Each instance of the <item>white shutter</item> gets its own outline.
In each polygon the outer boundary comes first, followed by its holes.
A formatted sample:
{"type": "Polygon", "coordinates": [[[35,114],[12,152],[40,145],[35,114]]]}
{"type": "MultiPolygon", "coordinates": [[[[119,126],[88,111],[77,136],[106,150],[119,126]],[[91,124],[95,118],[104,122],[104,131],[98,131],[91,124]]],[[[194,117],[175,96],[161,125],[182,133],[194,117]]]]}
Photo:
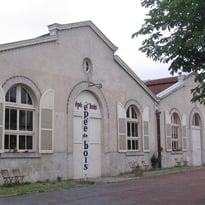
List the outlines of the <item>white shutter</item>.
{"type": "Polygon", "coordinates": [[[184,114],[182,118],[182,149],[183,151],[187,151],[187,134],[186,119],[186,115],[184,114]]]}
{"type": "Polygon", "coordinates": [[[150,151],[149,138],[149,109],[150,108],[146,107],[143,112],[143,148],[144,152],[148,152],[150,151]]]}
{"type": "Polygon", "coordinates": [[[126,126],[127,128],[126,112],[123,107],[120,103],[117,104],[118,124],[118,151],[121,152],[126,152],[127,150],[127,131],[126,126]]]}
{"type": "Polygon", "coordinates": [[[42,153],[52,153],[54,148],[53,149],[54,145],[54,90],[52,89],[48,89],[50,90],[46,90],[42,96],[40,102],[40,112],[39,129],[40,127],[39,134],[39,152],[42,153]]]}
{"type": "Polygon", "coordinates": [[[5,95],[3,90],[1,86],[0,89],[0,153],[3,153],[4,151],[4,121],[5,105],[5,95]]]}
{"type": "Polygon", "coordinates": [[[172,138],[171,123],[171,118],[168,112],[166,112],[165,115],[165,120],[166,128],[165,126],[166,134],[166,150],[168,151],[172,151],[172,138]]]}

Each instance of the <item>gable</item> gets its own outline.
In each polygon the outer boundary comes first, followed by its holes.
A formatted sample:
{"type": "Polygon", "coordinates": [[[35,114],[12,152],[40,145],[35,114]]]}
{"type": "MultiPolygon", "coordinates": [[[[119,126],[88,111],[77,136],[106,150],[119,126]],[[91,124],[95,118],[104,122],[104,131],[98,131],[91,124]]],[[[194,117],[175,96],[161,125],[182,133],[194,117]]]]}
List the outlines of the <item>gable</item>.
{"type": "Polygon", "coordinates": [[[55,23],[50,25],[48,25],[49,33],[36,38],[26,40],[15,42],[3,44],[0,44],[0,52],[1,52],[13,49],[36,45],[56,41],[58,40],[58,33],[59,31],[63,31],[70,30],[82,27],[88,27],[92,29],[104,42],[114,53],[118,48],[98,29],[92,22],[93,21],[85,21],[83,22],[74,23],[68,24],[59,24],[55,23]]]}
{"type": "Polygon", "coordinates": [[[50,35],[55,35],[60,31],[70,30],[82,27],[88,27],[92,29],[110,49],[114,52],[118,49],[102,32],[91,22],[93,21],[83,21],[85,22],[80,22],[68,24],[59,24],[55,23],[50,25],[48,25],[48,30],[49,28],[50,35]]]}
{"type": "MultiPolygon", "coordinates": [[[[49,71],[57,73],[62,70],[65,76],[69,76],[70,71],[72,71],[72,78],[82,78],[83,72],[79,73],[79,69],[81,69],[82,60],[86,57],[90,57],[94,60],[98,59],[98,62],[95,62],[96,71],[98,76],[106,74],[109,83],[114,80],[112,79],[118,75],[118,71],[112,63],[115,62],[124,70],[126,74],[131,77],[133,81],[137,83],[150,97],[156,101],[156,97],[138,77],[119,57],[113,54],[118,49],[91,21],[86,21],[70,24],[52,24],[48,26],[49,34],[44,35],[33,39],[0,45],[0,52],[2,52],[22,48],[30,48],[28,49],[21,49],[21,53],[19,50],[16,58],[18,62],[12,61],[15,65],[19,65],[20,69],[34,70],[37,72],[41,71],[45,73],[49,71]],[[111,69],[115,69],[115,74],[113,71],[113,76],[108,74],[111,69]],[[36,45],[45,45],[40,47],[36,45]],[[22,68],[22,59],[24,63],[22,68]],[[29,68],[25,67],[29,65],[29,68]],[[32,58],[35,56],[36,59],[32,58]],[[48,47],[48,43],[50,43],[48,47]]],[[[11,61],[14,56],[8,56],[8,58],[12,57],[11,61]]]]}

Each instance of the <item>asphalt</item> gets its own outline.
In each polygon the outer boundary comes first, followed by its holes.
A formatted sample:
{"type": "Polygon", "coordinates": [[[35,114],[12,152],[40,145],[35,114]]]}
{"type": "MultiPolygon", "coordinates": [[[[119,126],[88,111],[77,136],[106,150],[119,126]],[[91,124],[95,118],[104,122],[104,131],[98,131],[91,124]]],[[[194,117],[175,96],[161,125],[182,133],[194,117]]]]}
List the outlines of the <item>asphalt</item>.
{"type": "Polygon", "coordinates": [[[204,192],[205,188],[205,168],[176,173],[172,173],[160,175],[156,173],[152,176],[143,177],[136,179],[124,177],[106,177],[93,179],[96,183],[90,186],[83,186],[71,189],[66,189],[58,191],[39,193],[30,193],[20,196],[0,197],[0,205],[72,205],[146,205],[205,205],[205,196],[204,192]]]}

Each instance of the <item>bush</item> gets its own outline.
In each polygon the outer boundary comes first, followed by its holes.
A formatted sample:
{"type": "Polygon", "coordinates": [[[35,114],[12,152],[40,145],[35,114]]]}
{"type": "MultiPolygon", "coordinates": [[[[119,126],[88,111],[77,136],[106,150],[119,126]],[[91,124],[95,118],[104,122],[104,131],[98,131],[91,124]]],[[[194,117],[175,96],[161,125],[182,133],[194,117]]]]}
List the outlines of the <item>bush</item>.
{"type": "Polygon", "coordinates": [[[156,153],[154,153],[151,158],[151,162],[152,168],[158,168],[158,163],[159,161],[155,154],[156,153]]]}

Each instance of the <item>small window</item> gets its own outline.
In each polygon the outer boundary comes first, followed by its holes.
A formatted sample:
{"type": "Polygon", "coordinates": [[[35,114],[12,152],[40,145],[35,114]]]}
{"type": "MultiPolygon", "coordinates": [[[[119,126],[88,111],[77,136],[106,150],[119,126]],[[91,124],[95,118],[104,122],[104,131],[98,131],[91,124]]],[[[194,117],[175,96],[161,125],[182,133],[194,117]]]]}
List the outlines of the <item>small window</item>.
{"type": "Polygon", "coordinates": [[[83,62],[83,69],[85,73],[89,73],[90,72],[92,68],[92,64],[89,58],[85,58],[83,62]]]}
{"type": "Polygon", "coordinates": [[[196,113],[196,115],[195,113],[192,119],[192,126],[196,126],[200,127],[201,125],[200,121],[200,117],[199,114],[196,113]]]}

